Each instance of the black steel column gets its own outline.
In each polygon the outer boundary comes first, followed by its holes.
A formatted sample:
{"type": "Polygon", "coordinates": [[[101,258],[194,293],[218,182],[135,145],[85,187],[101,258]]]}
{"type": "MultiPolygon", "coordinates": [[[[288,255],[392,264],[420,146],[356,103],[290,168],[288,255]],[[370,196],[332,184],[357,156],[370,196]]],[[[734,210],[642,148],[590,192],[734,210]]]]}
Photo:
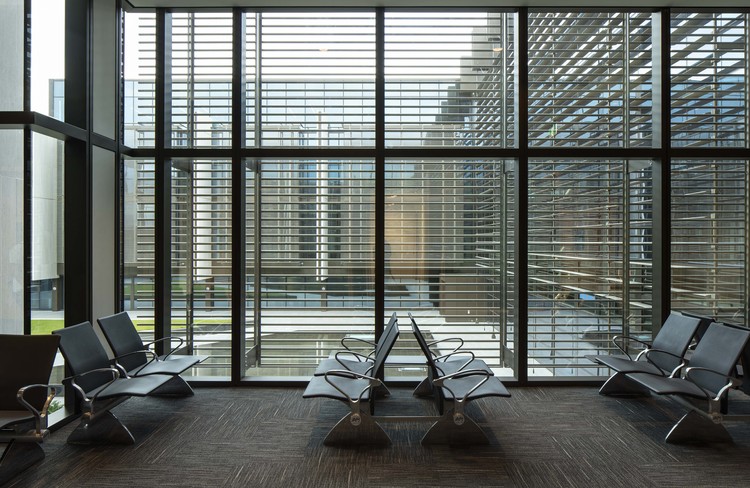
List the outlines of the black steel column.
{"type": "MultiPolygon", "coordinates": [[[[155,301],[155,337],[160,338],[171,335],[171,165],[165,154],[165,149],[171,145],[171,13],[164,9],[157,9],[156,18],[156,67],[155,90],[155,159],[154,163],[155,179],[155,301]]],[[[157,346],[157,354],[164,354],[166,350],[162,341],[157,346]]]]}
{"type": "Polygon", "coordinates": [[[518,151],[515,174],[514,188],[515,196],[515,261],[514,276],[515,298],[514,337],[515,344],[514,367],[520,384],[528,382],[528,211],[528,66],[528,9],[522,7],[517,13],[515,36],[516,71],[515,76],[515,133],[518,151]]]}
{"type": "Polygon", "coordinates": [[[671,139],[670,112],[671,108],[670,57],[670,9],[663,9],[653,14],[653,73],[654,147],[659,148],[660,158],[654,161],[653,178],[653,265],[652,313],[653,333],[656,334],[669,313],[671,306],[671,161],[670,153],[671,139]]]}
{"type": "Polygon", "coordinates": [[[64,281],[65,325],[69,326],[85,321],[91,321],[92,266],[91,261],[91,150],[89,142],[91,125],[90,82],[91,45],[90,40],[90,4],[88,0],[67,0],[65,8],[65,122],[86,130],[87,140],[69,140],[65,143],[64,178],[64,220],[65,224],[64,243],[64,281]]]}
{"type": "Polygon", "coordinates": [[[247,366],[245,362],[246,294],[246,245],[247,241],[245,228],[246,210],[246,170],[241,151],[245,148],[246,134],[246,78],[245,73],[246,15],[241,9],[235,9],[233,13],[232,115],[232,269],[231,273],[232,285],[231,371],[232,382],[237,383],[244,377],[247,366]]]}
{"type": "MultiPolygon", "coordinates": [[[[376,50],[375,105],[375,146],[376,150],[375,167],[375,256],[374,283],[375,287],[374,314],[375,323],[374,325],[375,339],[378,340],[384,331],[385,307],[385,149],[385,72],[384,67],[385,57],[384,53],[385,43],[384,8],[376,8],[376,32],[375,36],[376,50]]],[[[374,374],[382,380],[384,372],[382,368],[374,374]]]]}

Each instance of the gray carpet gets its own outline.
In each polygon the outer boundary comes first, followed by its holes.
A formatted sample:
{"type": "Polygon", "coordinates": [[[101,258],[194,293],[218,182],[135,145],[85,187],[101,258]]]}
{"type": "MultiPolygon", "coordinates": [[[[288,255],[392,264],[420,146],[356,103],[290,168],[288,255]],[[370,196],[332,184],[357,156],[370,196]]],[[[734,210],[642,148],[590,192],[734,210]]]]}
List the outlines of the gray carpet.
{"type": "MultiPolygon", "coordinates": [[[[326,432],[347,411],[344,405],[328,399],[302,400],[300,388],[200,388],[194,397],[179,399],[156,398],[132,399],[115,408],[115,412],[137,438],[134,446],[78,447],[64,443],[74,424],[53,433],[45,444],[46,459],[10,482],[2,488],[65,487],[442,487],[671,487],[737,487],[750,485],[750,421],[731,423],[728,427],[736,442],[732,445],[667,445],[662,439],[684,409],[662,398],[620,399],[598,396],[596,388],[568,387],[511,388],[511,399],[485,399],[474,402],[469,411],[490,436],[491,445],[464,448],[448,447],[423,447],[419,441],[428,426],[426,422],[384,423],[395,444],[389,447],[332,448],[321,445],[326,432]]],[[[432,402],[413,398],[408,389],[394,389],[392,397],[380,403],[380,414],[434,414],[432,402]]],[[[738,394],[737,408],[750,405],[750,398],[738,394]]]]}

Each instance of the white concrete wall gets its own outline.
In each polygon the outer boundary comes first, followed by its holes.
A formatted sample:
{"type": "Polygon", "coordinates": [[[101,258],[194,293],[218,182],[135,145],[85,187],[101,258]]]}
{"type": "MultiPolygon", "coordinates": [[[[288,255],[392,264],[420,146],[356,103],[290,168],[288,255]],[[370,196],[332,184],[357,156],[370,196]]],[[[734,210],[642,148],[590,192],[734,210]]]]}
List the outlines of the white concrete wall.
{"type": "MultiPolygon", "coordinates": [[[[0,192],[0,333],[10,333],[19,334],[23,333],[23,289],[24,285],[23,254],[24,241],[23,236],[23,132],[19,130],[0,130],[0,192]]],[[[0,10],[0,24],[2,24],[2,14],[0,10]]]]}

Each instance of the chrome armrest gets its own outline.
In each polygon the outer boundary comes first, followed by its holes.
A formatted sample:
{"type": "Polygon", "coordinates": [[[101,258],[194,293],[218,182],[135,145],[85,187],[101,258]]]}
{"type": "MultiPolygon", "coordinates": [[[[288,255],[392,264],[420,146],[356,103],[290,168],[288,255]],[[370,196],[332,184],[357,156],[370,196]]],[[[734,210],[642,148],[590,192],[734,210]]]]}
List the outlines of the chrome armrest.
{"type": "Polygon", "coordinates": [[[160,360],[157,354],[149,349],[144,349],[123,354],[119,356],[115,357],[113,363],[114,367],[118,368],[124,377],[129,377],[128,373],[126,370],[119,362],[120,359],[137,354],[144,354],[151,357],[147,362],[141,365],[134,371],[135,376],[144,368],[149,364],[155,361],[160,361],[160,360]]]}
{"type": "Polygon", "coordinates": [[[612,338],[612,343],[631,360],[634,360],[627,351],[625,347],[625,342],[635,342],[640,344],[644,346],[648,349],[652,346],[649,342],[643,341],[633,337],[623,335],[619,335],[612,338]],[[622,345],[617,341],[622,341],[623,343],[622,345]]]}
{"type": "Polygon", "coordinates": [[[432,341],[427,343],[428,349],[435,345],[445,342],[454,341],[459,341],[459,345],[455,346],[451,353],[455,353],[456,352],[463,347],[464,343],[463,339],[459,337],[453,337],[432,341]]]}
{"type": "Polygon", "coordinates": [[[357,359],[358,362],[366,362],[369,358],[369,356],[365,356],[356,352],[347,350],[348,351],[339,351],[335,353],[334,357],[339,364],[345,369],[349,370],[343,362],[340,356],[352,356],[357,359]]]}
{"type": "Polygon", "coordinates": [[[653,361],[649,356],[654,353],[658,353],[667,355],[675,358],[679,360],[680,362],[676,368],[670,373],[670,377],[676,377],[681,369],[687,364],[683,357],[663,350],[657,349],[647,349],[638,354],[636,361],[642,357],[643,357],[651,364],[661,370],[653,361]]]}
{"type": "Polygon", "coordinates": [[[63,382],[68,381],[74,389],[79,392],[84,402],[90,405],[97,399],[98,395],[114,382],[121,377],[120,371],[116,368],[112,367],[110,368],[100,368],[92,370],[73,376],[64,379],[63,382]],[[103,386],[99,390],[96,394],[89,398],[84,390],[76,383],[76,379],[79,379],[94,373],[103,373],[108,372],[112,373],[113,378],[103,386]]]}
{"type": "Polygon", "coordinates": [[[163,356],[165,358],[171,355],[175,351],[182,347],[184,343],[184,339],[174,336],[168,336],[166,337],[160,338],[144,344],[147,347],[156,344],[160,342],[167,341],[178,340],[180,344],[173,348],[171,346],[171,342],[169,343],[170,348],[169,352],[163,356]]]}
{"type": "Polygon", "coordinates": [[[360,404],[362,397],[367,390],[374,386],[379,386],[383,385],[382,381],[377,378],[347,370],[331,370],[325,373],[324,377],[327,383],[342,394],[345,397],[349,398],[350,403],[355,404],[360,404]],[[356,380],[359,379],[367,380],[369,383],[359,393],[356,399],[351,397],[329,379],[329,376],[347,378],[356,380]]]}
{"type": "Polygon", "coordinates": [[[684,378],[692,382],[702,390],[706,395],[707,399],[717,403],[729,389],[742,385],[742,380],[704,367],[689,367],[685,369],[684,378]],[[711,391],[706,389],[697,384],[691,377],[691,374],[696,371],[706,372],[728,380],[726,384],[715,394],[711,391]]]}
{"type": "Polygon", "coordinates": [[[32,384],[23,387],[19,389],[16,396],[18,401],[21,405],[32,413],[35,419],[35,433],[40,438],[44,436],[48,425],[48,410],[51,403],[55,396],[62,392],[62,385],[32,384]],[[28,390],[42,388],[47,389],[47,397],[41,410],[38,410],[27,401],[24,396],[28,390]]]}
{"type": "Polygon", "coordinates": [[[450,392],[454,399],[454,421],[460,421],[463,416],[463,406],[467,398],[475,391],[488,381],[494,375],[486,370],[475,369],[460,371],[447,375],[443,376],[433,381],[433,385],[444,388],[450,392]],[[455,393],[445,382],[450,380],[462,378],[471,376],[482,376],[483,378],[460,398],[455,393]]]}

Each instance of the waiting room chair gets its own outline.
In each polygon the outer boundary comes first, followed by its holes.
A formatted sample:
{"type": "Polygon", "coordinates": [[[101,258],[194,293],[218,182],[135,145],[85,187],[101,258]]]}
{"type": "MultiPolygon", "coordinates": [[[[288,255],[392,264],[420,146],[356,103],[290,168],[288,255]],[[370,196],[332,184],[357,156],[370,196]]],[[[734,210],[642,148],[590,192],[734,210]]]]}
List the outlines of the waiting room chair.
{"type": "Polygon", "coordinates": [[[8,335],[3,333],[0,337],[0,443],[6,445],[0,456],[0,485],[44,458],[45,454],[41,444],[48,434],[48,412],[52,399],[61,391],[61,387],[48,385],[60,338],[55,336],[8,335]]]}
{"type": "Polygon", "coordinates": [[[640,385],[629,380],[626,374],[639,372],[665,376],[671,375],[675,369],[683,364],[685,355],[697,332],[706,328],[711,321],[707,318],[683,315],[677,312],[671,312],[654,338],[651,344],[632,337],[624,336],[615,336],[611,342],[624,354],[620,355],[587,355],[586,359],[610,368],[615,371],[599,390],[600,395],[647,395],[648,391],[644,390],[640,385]],[[628,351],[628,345],[631,341],[640,344],[643,349],[633,358],[628,351]]]}
{"type": "Polygon", "coordinates": [[[96,319],[106,340],[114,355],[115,366],[128,375],[137,377],[155,374],[165,374],[173,377],[169,384],[160,389],[160,394],[167,394],[168,390],[170,394],[187,396],[194,395],[193,390],[189,385],[180,375],[190,368],[195,366],[205,360],[207,356],[177,354],[184,341],[180,338],[167,337],[145,344],[127,312],[121,312],[116,314],[96,319]],[[178,340],[180,345],[176,348],[171,348],[167,354],[159,356],[148,347],[161,341],[170,343],[174,340],[178,340]]]}
{"type": "Polygon", "coordinates": [[[141,396],[158,395],[160,388],[172,380],[174,376],[154,374],[145,376],[131,377],[123,375],[121,371],[111,365],[111,361],[89,321],[82,323],[52,332],[60,338],[60,350],[72,375],[64,380],[64,384],[68,385],[74,389],[80,402],[82,413],[80,424],[68,437],[67,442],[72,444],[111,443],[133,444],[135,440],[130,432],[110,410],[132,396],[141,396]]]}

